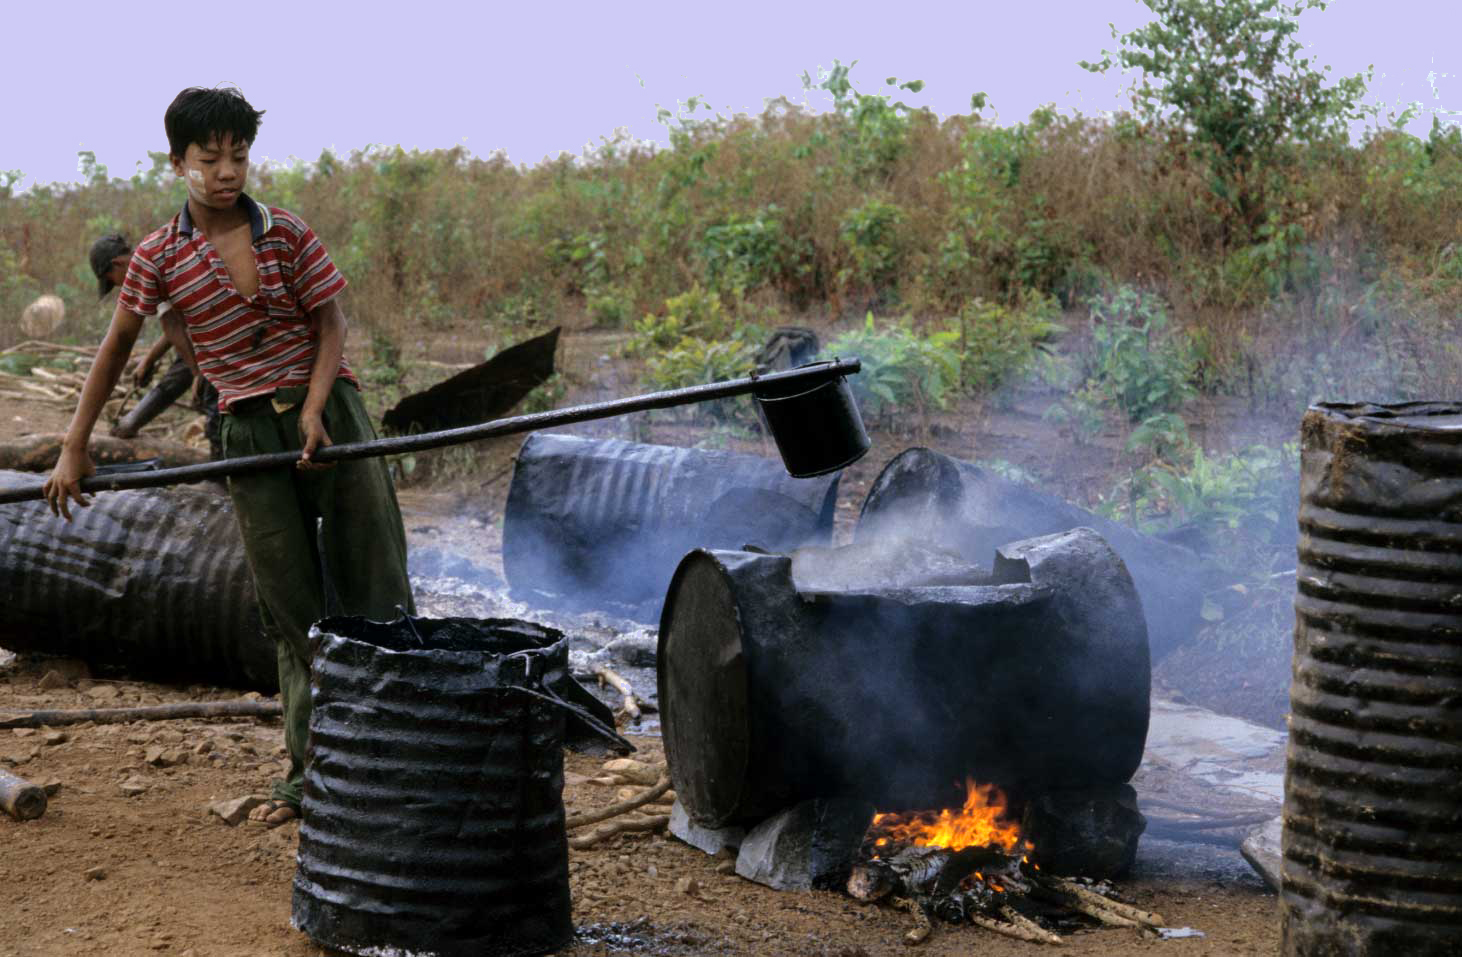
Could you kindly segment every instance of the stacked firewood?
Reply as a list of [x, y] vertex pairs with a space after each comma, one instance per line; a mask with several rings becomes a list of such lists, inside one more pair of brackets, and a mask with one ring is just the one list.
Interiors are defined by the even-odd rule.
[[968, 848], [956, 851], [936, 847], [908, 846], [889, 856], [874, 856], [854, 866], [846, 888], [851, 897], [864, 902], [883, 902], [912, 914], [916, 925], [904, 938], [911, 944], [921, 943], [933, 931], [932, 917], [951, 923], [970, 923], [1016, 939], [1059, 946], [1063, 938], [1051, 928], [1076, 927], [1093, 921], [1101, 925], [1134, 928], [1143, 933], [1155, 935], [1164, 922], [1161, 916], [1115, 899], [1109, 884], [1044, 874], [1039, 867], [1019, 853], [1008, 855], [995, 848]]
[[[96, 350], [69, 345], [30, 340], [0, 351], [0, 397], [31, 401], [46, 401], [75, 405]], [[120, 400], [126, 393], [119, 388], [113, 394], [112, 401]], [[22, 360], [35, 359], [34, 363]]]
[[[592, 784], [617, 788], [616, 801], [606, 807], [568, 815], [565, 824], [568, 831], [581, 831], [569, 837], [570, 848], [581, 849], [591, 847], [611, 836], [624, 833], [661, 831], [668, 825], [670, 808], [675, 799], [667, 769], [662, 763], [653, 765], [625, 758], [606, 761], [600, 774], [588, 780]], [[597, 824], [592, 830], [582, 830]]]

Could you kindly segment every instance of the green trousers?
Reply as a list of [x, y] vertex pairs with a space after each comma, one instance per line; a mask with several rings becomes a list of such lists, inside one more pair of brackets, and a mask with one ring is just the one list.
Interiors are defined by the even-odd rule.
[[[338, 463], [326, 470], [304, 471], [291, 467], [229, 478], [229, 489], [255, 583], [265, 629], [276, 643], [279, 679], [290, 768], [287, 779], [274, 783], [273, 796], [298, 806], [301, 802], [311, 702], [309, 630], [313, 623], [334, 612], [386, 621], [398, 617], [398, 606], [415, 613], [406, 571], [406, 541], [396, 497], [384, 460], [377, 458]], [[226, 457], [300, 450], [299, 407], [307, 391], [303, 386], [279, 389], [271, 398], [247, 400], [223, 416], [220, 435]], [[354, 385], [337, 379], [328, 398], [323, 417], [326, 430], [334, 443], [365, 441], [376, 436]], [[340, 607], [327, 608], [327, 579]]]

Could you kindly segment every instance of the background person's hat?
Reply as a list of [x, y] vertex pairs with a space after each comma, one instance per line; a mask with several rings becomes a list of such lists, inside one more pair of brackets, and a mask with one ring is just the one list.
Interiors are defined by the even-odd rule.
[[99, 298], [104, 297], [115, 285], [106, 277], [115, 256], [131, 253], [131, 245], [121, 234], [115, 233], [101, 237], [93, 243], [90, 252], [90, 265], [98, 281]]

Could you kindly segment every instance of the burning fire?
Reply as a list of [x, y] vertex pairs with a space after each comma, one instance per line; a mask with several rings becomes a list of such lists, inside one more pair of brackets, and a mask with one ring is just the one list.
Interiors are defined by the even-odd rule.
[[895, 845], [932, 846], [956, 851], [971, 847], [993, 847], [1009, 855], [1023, 845], [1018, 822], [1009, 818], [1009, 809], [1004, 795], [994, 785], [981, 785], [966, 779], [966, 800], [960, 810], [876, 813], [869, 829], [876, 850]]

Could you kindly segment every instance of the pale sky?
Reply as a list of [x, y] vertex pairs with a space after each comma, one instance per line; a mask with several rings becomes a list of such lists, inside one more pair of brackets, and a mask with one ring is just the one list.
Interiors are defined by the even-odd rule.
[[[858, 59], [852, 78], [865, 93], [881, 91], [885, 76], [925, 80], [925, 91], [903, 99], [945, 115], [967, 112], [971, 93], [987, 91], [1002, 123], [1020, 120], [1044, 102], [1090, 114], [1125, 106], [1118, 75], [1090, 75], [1076, 65], [1113, 47], [1108, 22], [1125, 31], [1145, 22], [1148, 9], [1132, 0], [1066, 0], [924, 4], [882, 2], [584, 3], [568, 0], [531, 6], [420, 1], [393, 4], [295, 1], [288, 3], [38, 3], [8, 6], [0, 16], [7, 43], [0, 69], [0, 169], [24, 170], [26, 183], [75, 180], [78, 149], [93, 149], [114, 175], [130, 175], [149, 150], [166, 150], [161, 117], [171, 98], [184, 86], [234, 82], [266, 115], [253, 151], [255, 159], [315, 158], [326, 146], [344, 152], [374, 143], [425, 149], [463, 144], [479, 156], [503, 149], [514, 162], [531, 164], [562, 151], [576, 153], [622, 126], [637, 138], [665, 141], [655, 108], [700, 95], [721, 111], [757, 113], [767, 97], [802, 99], [800, 73]], [[1375, 64], [1372, 96], [1390, 104], [1420, 100], [1425, 107], [1462, 110], [1462, 4], [1455, 0], [1334, 0], [1328, 10], [1305, 13], [1299, 37], [1340, 76]], [[1427, 114], [1410, 128], [1423, 134], [1431, 123]], [[808, 103], [823, 108], [827, 97], [818, 91]]]

